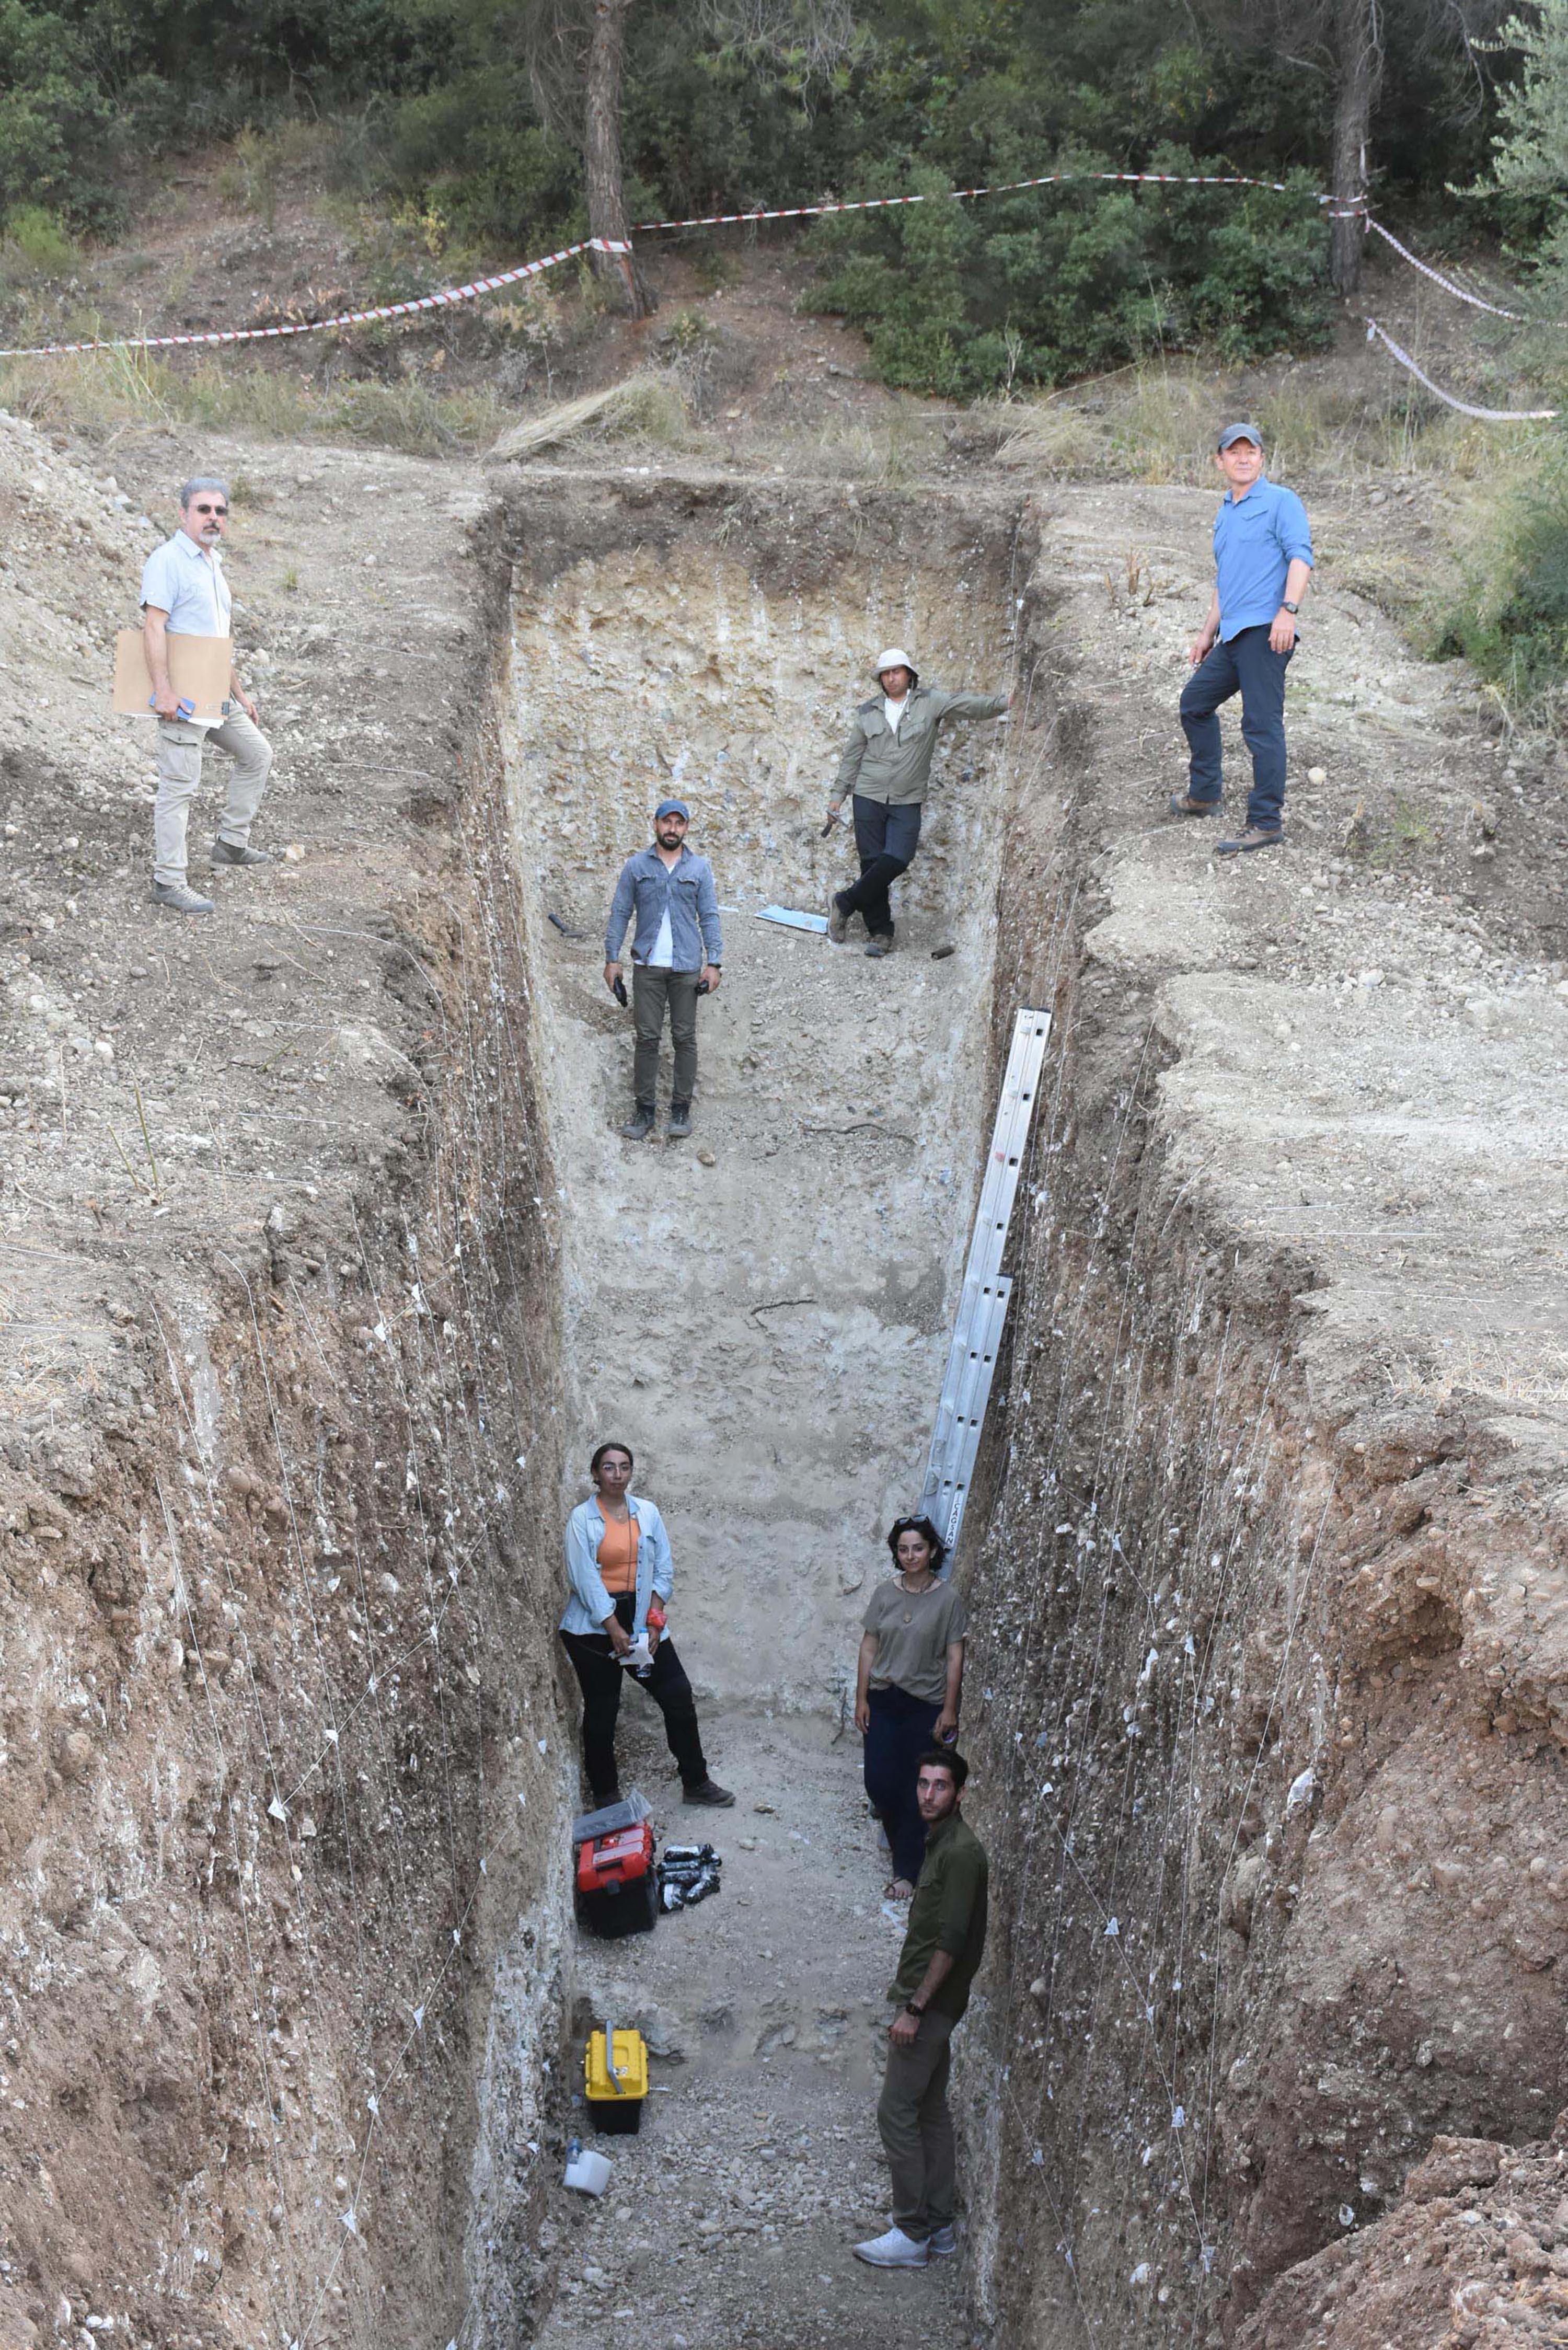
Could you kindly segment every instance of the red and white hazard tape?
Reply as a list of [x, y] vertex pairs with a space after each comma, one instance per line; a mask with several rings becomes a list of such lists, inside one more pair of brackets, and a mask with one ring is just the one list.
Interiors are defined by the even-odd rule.
[[[408, 317], [458, 305], [529, 280], [590, 250], [628, 257], [633, 247], [627, 240], [590, 237], [537, 260], [421, 297], [297, 323], [155, 336], [127, 337], [0, 349], [0, 359], [50, 357], [104, 351], [209, 348], [291, 338]], [[628, 234], [639, 235], [909, 207], [930, 203], [964, 202], [1075, 182], [1157, 187], [1251, 188], [1285, 195], [1293, 192], [1284, 183], [1248, 175], [1075, 171], [1047, 173], [1009, 182], [877, 198], [824, 201], [810, 204], [641, 222]], [[1320, 191], [1312, 197], [1330, 219], [1359, 218], [1412, 267], [1454, 297], [1511, 322], [1528, 323], [1528, 316], [1481, 298], [1419, 258], [1368, 213], [1364, 198], [1340, 202]], [[1437, 398], [1459, 411], [1487, 421], [1543, 421], [1554, 419], [1557, 411], [1497, 411], [1471, 404], [1442, 390], [1375, 321], [1367, 320], [1368, 338], [1376, 338]]]
[[[1292, 192], [1286, 184], [1242, 175], [1213, 175], [1148, 172], [1065, 171], [1008, 182], [865, 200], [826, 201], [787, 208], [765, 209], [636, 224], [631, 235], [758, 222], [805, 218], [952, 201], [965, 201], [1076, 182], [1203, 187], [1251, 187], [1284, 194]], [[1319, 193], [1314, 201], [1325, 205], [1333, 199]]]
[[1395, 359], [1439, 400], [1456, 411], [1483, 421], [1553, 421], [1561, 412], [1557, 410], [1522, 411], [1501, 411], [1467, 402], [1437, 385], [1410, 356], [1382, 327], [1369, 317], [1366, 321], [1367, 339], [1379, 341]]
[[1531, 323], [1528, 314], [1501, 307], [1470, 291], [1443, 273], [1421, 260], [1376, 220], [1367, 215], [1366, 224], [1417, 272], [1454, 297], [1501, 319], [1518, 323]]
[[296, 337], [342, 328], [397, 319], [459, 304], [529, 279], [590, 250], [629, 255], [630, 244], [621, 241], [592, 237], [525, 265], [421, 297], [313, 320], [275, 326], [67, 342], [40, 347], [0, 348], [0, 359], [117, 350], [149, 350], [216, 346]]

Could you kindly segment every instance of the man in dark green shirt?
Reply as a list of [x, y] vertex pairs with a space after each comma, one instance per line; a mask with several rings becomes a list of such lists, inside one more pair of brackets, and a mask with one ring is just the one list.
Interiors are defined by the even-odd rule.
[[877, 2120], [892, 2176], [893, 2224], [883, 2236], [855, 2245], [856, 2256], [871, 2265], [893, 2269], [922, 2265], [956, 2250], [953, 2219], [956, 2187], [956, 2148], [947, 2097], [950, 2034], [964, 2012], [983, 1950], [987, 1921], [989, 1863], [984, 1849], [959, 1814], [969, 1767], [963, 1756], [936, 1747], [920, 1759], [916, 1799], [927, 1827], [927, 1845], [890, 1999], [897, 2002]]

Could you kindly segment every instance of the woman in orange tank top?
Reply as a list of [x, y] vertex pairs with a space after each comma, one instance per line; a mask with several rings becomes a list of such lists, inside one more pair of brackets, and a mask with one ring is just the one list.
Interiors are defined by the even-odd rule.
[[[596, 1496], [575, 1508], [567, 1527], [566, 1554], [571, 1596], [559, 1631], [584, 1695], [582, 1734], [585, 1768], [595, 1806], [616, 1801], [620, 1794], [614, 1737], [623, 1686], [629, 1678], [659, 1706], [687, 1803], [729, 1807], [735, 1797], [714, 1783], [708, 1772], [691, 1683], [667, 1632], [659, 1594], [670, 1590], [669, 1540], [655, 1505], [630, 1494], [633, 1456], [626, 1445], [607, 1441], [597, 1448], [588, 1465]], [[650, 1660], [629, 1677], [621, 1668], [645, 1627]]]
[[597, 1555], [600, 1575], [607, 1593], [613, 1597], [636, 1591], [639, 1535], [639, 1524], [623, 1496], [618, 1506], [624, 1513], [618, 1520], [613, 1514], [615, 1504], [601, 1488], [598, 1503], [606, 1524]]

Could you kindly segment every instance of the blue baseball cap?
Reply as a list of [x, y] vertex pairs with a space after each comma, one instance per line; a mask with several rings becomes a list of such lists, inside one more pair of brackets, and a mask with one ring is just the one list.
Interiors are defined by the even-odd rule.
[[690, 810], [686, 803], [678, 798], [667, 798], [659, 803], [654, 813], [654, 822], [658, 821], [670, 815], [679, 816], [689, 823], [691, 819]]
[[1259, 427], [1252, 422], [1241, 421], [1230, 424], [1221, 430], [1217, 440], [1217, 451], [1221, 452], [1240, 440], [1249, 440], [1261, 450], [1264, 447], [1263, 437]]

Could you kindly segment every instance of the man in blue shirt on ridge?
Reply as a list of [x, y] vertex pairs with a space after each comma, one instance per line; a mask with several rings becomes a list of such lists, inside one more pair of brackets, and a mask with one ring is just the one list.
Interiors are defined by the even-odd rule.
[[1229, 424], [1219, 435], [1215, 463], [1228, 487], [1212, 531], [1217, 580], [1208, 616], [1188, 655], [1194, 672], [1182, 692], [1179, 711], [1190, 752], [1189, 788], [1168, 801], [1172, 816], [1201, 817], [1218, 810], [1221, 794], [1220, 705], [1240, 692], [1242, 703], [1241, 733], [1252, 758], [1253, 778], [1243, 831], [1215, 845], [1220, 856], [1253, 851], [1281, 842], [1287, 767], [1283, 712], [1285, 672], [1297, 641], [1296, 620], [1314, 565], [1307, 513], [1297, 494], [1266, 478], [1261, 432], [1253, 423]]

